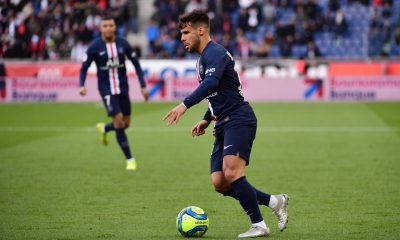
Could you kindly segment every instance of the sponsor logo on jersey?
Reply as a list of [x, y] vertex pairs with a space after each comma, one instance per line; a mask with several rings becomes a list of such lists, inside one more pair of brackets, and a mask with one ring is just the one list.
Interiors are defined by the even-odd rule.
[[206, 97], [206, 99], [214, 97], [218, 95], [218, 92], [213, 92], [215, 93], [212, 93]]
[[215, 72], [215, 68], [210, 68], [206, 70], [205, 74], [207, 75], [209, 72], [211, 77], [211, 73]]

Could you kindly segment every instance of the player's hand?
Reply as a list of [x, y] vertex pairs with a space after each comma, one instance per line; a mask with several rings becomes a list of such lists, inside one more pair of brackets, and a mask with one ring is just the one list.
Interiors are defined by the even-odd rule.
[[144, 98], [146, 102], [148, 101], [149, 97], [149, 93], [146, 87], [142, 88], [141, 87], [141, 91]]
[[173, 123], [177, 124], [178, 123], [181, 116], [186, 112], [187, 108], [184, 104], [181, 103], [175, 107], [166, 114], [162, 120], [164, 121], [167, 119], [169, 119], [167, 125], [168, 126], [169, 126]]
[[209, 122], [205, 120], [201, 120], [193, 126], [191, 130], [192, 134], [193, 137], [197, 136], [201, 136], [201, 135], [205, 134], [205, 129], [209, 126]]
[[86, 87], [80, 87], [79, 92], [79, 93], [81, 96], [85, 96], [87, 94], [87, 90]]

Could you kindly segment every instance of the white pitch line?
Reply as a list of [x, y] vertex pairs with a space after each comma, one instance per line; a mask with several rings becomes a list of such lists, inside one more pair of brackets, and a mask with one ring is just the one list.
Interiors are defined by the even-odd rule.
[[[259, 127], [257, 132], [267, 132], [288, 133], [305, 132], [312, 133], [351, 132], [355, 133], [358, 132], [362, 133], [373, 132], [395, 132], [400, 131], [400, 128], [387, 127], [377, 126], [355, 127], [347, 126], [336, 126], [314, 127], [284, 126], [278, 127]], [[39, 126], [27, 127], [29, 126], [1, 127], [0, 125], [0, 132], [92, 132], [96, 131], [95, 127], [71, 127], [61, 126], [49, 127]], [[167, 127], [151, 127], [147, 126], [145, 127], [135, 126], [128, 129], [129, 132], [190, 132], [190, 127], [179, 127], [175, 126]]]

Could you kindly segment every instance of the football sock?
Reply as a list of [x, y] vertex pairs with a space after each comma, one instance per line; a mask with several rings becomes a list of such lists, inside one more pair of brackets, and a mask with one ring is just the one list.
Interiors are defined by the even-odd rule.
[[263, 221], [256, 223], [252, 223], [252, 226], [256, 226], [266, 229], [267, 227], [265, 222], [263, 219]]
[[231, 188], [227, 191], [229, 192], [223, 193], [224, 196], [229, 196], [237, 200], [238, 200], [236, 196], [236, 195], [235, 191]]
[[107, 132], [115, 130], [115, 128], [112, 122], [111, 123], [107, 123], [104, 127], [104, 131]]
[[115, 129], [116, 133], [117, 142], [119, 143], [120, 147], [124, 153], [126, 159], [131, 159], [132, 157], [130, 150], [130, 149], [127, 137], [124, 129]]
[[268, 206], [268, 207], [273, 208], [275, 208], [277, 206], [278, 202], [278, 200], [276, 196], [272, 195], [270, 195], [270, 200]]
[[[269, 206], [270, 200], [270, 199], [272, 195], [265, 193], [253, 187], [255, 192], [256, 192], [257, 200], [259, 205]], [[228, 190], [229, 191], [223, 194], [225, 196], [229, 196], [238, 200], [236, 196], [236, 194], [235, 192], [232, 188]]]
[[259, 189], [254, 188], [255, 192], [256, 192], [258, 204], [262, 205], [269, 206], [269, 202], [270, 202], [271, 195], [264, 192], [257, 190]]
[[263, 221], [260, 211], [258, 206], [256, 193], [254, 189], [247, 180], [245, 176], [242, 177], [234, 181], [231, 185], [232, 189], [236, 192], [236, 196], [242, 207], [247, 214], [250, 218], [252, 223], [258, 223], [262, 221]]

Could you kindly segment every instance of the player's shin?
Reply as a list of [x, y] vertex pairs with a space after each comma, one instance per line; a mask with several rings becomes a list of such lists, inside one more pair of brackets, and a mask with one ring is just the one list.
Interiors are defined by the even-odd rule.
[[114, 131], [115, 129], [113, 122], [111, 122], [106, 124], [105, 124], [104, 128], [105, 132]]
[[128, 140], [124, 129], [115, 129], [116, 133], [116, 135], [117, 141], [126, 158], [127, 159], [131, 159], [132, 157], [130, 149]]
[[238, 200], [245, 211], [250, 218], [253, 224], [258, 223], [263, 221], [260, 211], [258, 206], [256, 193], [253, 188], [244, 176], [232, 182], [231, 186], [235, 193]]
[[[261, 191], [253, 187], [254, 190], [256, 194], [258, 204], [260, 205], [269, 206], [271, 197], [272, 195], [269, 194]], [[239, 200], [238, 199], [235, 192], [231, 187], [227, 192], [223, 193], [224, 196], [228, 196], [234, 198], [234, 199]]]

